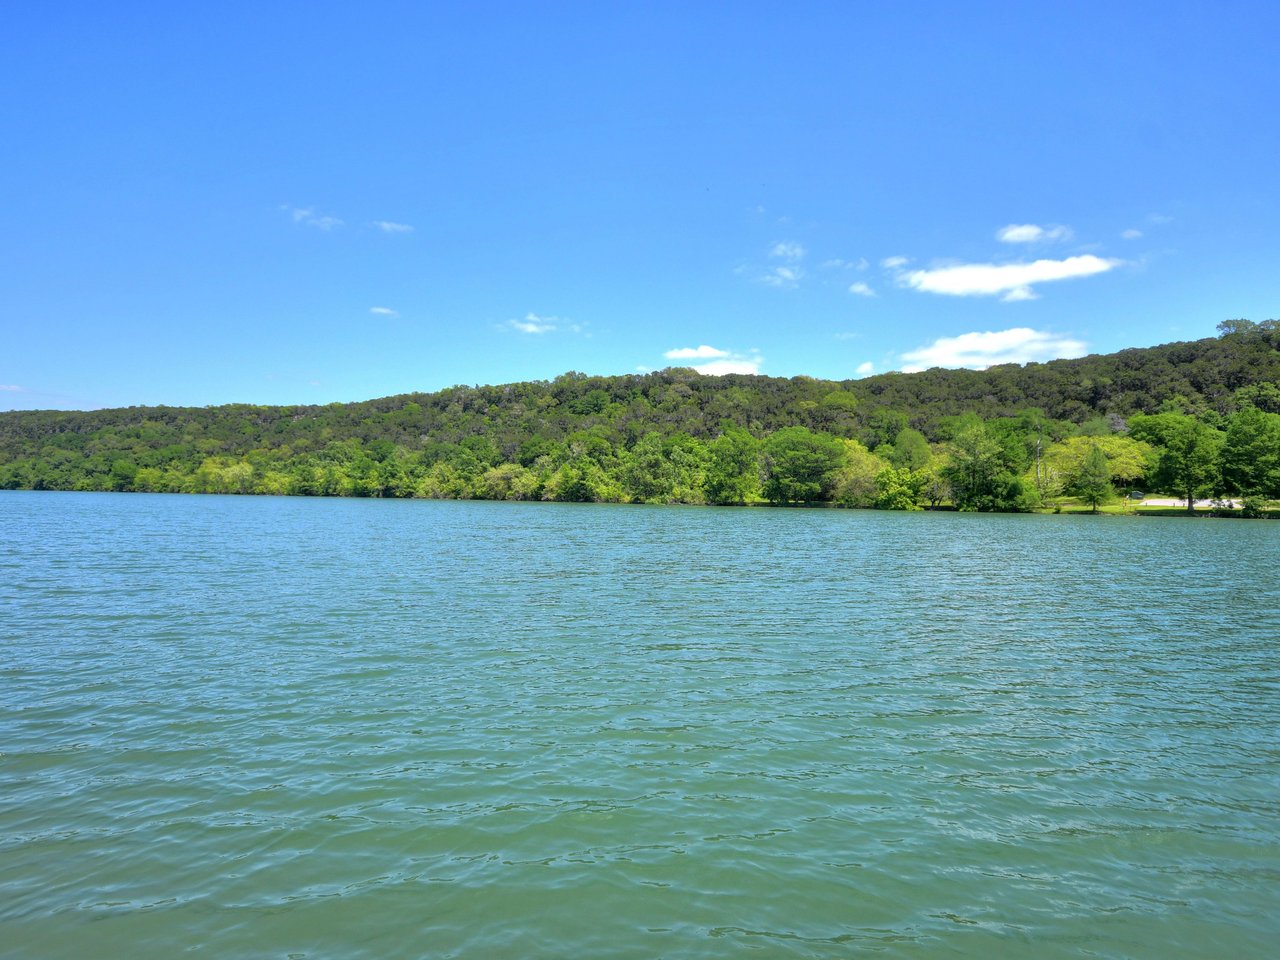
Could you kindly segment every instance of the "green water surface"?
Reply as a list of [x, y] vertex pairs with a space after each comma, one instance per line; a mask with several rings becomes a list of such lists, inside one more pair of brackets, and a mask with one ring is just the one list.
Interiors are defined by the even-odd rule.
[[18, 957], [418, 958], [1270, 957], [1280, 937], [1280, 522], [1155, 519], [0, 492], [0, 955]]

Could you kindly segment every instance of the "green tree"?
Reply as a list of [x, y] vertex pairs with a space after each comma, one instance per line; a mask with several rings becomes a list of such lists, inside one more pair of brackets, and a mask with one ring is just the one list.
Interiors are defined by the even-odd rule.
[[626, 499], [625, 493], [620, 485], [606, 474], [599, 464], [587, 457], [582, 457], [572, 462], [562, 465], [548, 479], [543, 489], [542, 499], [569, 502], [620, 502]]
[[1029, 488], [1014, 474], [1010, 464], [1008, 450], [981, 423], [964, 427], [953, 439], [949, 463], [942, 471], [952, 490], [953, 501], [960, 510], [1015, 512], [1027, 510], [1036, 502], [1035, 490]]
[[919, 502], [927, 475], [926, 471], [912, 471], [902, 467], [890, 467], [879, 474], [876, 479], [876, 497], [873, 505], [878, 509], [901, 510], [922, 510]]
[[745, 504], [757, 499], [761, 492], [760, 467], [760, 442], [743, 428], [728, 426], [709, 446], [709, 458], [706, 470], [705, 491], [708, 502], [715, 504]]
[[1055, 496], [1076, 486], [1084, 470], [1086, 461], [1094, 449], [1098, 449], [1105, 457], [1111, 482], [1129, 487], [1148, 474], [1154, 459], [1154, 448], [1148, 443], [1125, 436], [1110, 435], [1106, 436], [1074, 436], [1053, 444], [1045, 451], [1041, 465], [1041, 485], [1044, 496]]
[[841, 440], [844, 447], [843, 462], [834, 475], [831, 496], [835, 501], [847, 506], [869, 507], [874, 504], [879, 493], [876, 479], [890, 467], [889, 461], [869, 451], [858, 440]]
[[482, 475], [477, 493], [484, 499], [499, 500], [524, 500], [535, 499], [539, 488], [537, 477], [528, 469], [516, 463], [505, 463], [488, 470]]
[[908, 427], [908, 417], [904, 411], [882, 407], [870, 411], [859, 437], [868, 449], [874, 450], [883, 444], [893, 443], [898, 435]]
[[1091, 507], [1093, 513], [1097, 513], [1100, 504], [1112, 498], [1114, 494], [1111, 482], [1111, 472], [1106, 455], [1095, 442], [1090, 449], [1072, 480], [1070, 491]]
[[837, 472], [845, 461], [845, 447], [837, 438], [824, 434], [815, 433], [804, 427], [788, 427], [771, 434], [763, 443], [762, 467], [764, 496], [773, 503], [806, 502], [829, 499]]
[[893, 440], [892, 451], [887, 457], [895, 468], [917, 471], [928, 467], [934, 457], [925, 436], [917, 430], [908, 427], [900, 431]]
[[1163, 413], [1149, 417], [1135, 417], [1130, 420], [1131, 434], [1141, 439], [1151, 436], [1163, 448], [1160, 452], [1153, 478], [1159, 488], [1176, 494], [1187, 501], [1187, 512], [1194, 512], [1195, 497], [1209, 493], [1220, 480], [1218, 457], [1223, 438], [1221, 433], [1193, 417], [1174, 413]]
[[675, 481], [669, 462], [665, 456], [663, 438], [655, 431], [644, 435], [623, 457], [620, 469], [620, 475], [623, 487], [631, 500], [639, 502], [661, 503], [668, 500]]
[[624, 489], [632, 500], [650, 503], [705, 503], [703, 489], [708, 457], [706, 448], [700, 441], [681, 433], [664, 439], [660, 434], [653, 432], [642, 437], [622, 459], [619, 474]]
[[1280, 498], [1280, 414], [1266, 413], [1254, 407], [1245, 407], [1231, 417], [1221, 449], [1220, 462], [1224, 489], [1231, 494], [1258, 494], [1272, 498]]
[[1268, 413], [1280, 414], [1280, 383], [1262, 382], [1242, 387], [1236, 390], [1233, 395], [1233, 399], [1239, 407], [1251, 406]]

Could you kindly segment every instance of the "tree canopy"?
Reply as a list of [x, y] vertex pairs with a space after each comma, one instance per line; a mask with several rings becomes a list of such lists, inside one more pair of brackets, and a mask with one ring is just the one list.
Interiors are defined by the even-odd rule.
[[93, 411], [21, 411], [0, 413], [0, 488], [695, 503], [821, 502], [903, 509], [949, 503], [963, 510], [1022, 510], [1064, 495], [1107, 496], [1105, 485], [1165, 490], [1188, 499], [1208, 493], [1280, 497], [1280, 331], [1276, 322], [1225, 321], [1217, 338], [1098, 356], [976, 371], [940, 369], [843, 381], [737, 375], [712, 377], [679, 367], [642, 375], [599, 377], [571, 372], [549, 381], [468, 387], [324, 406], [135, 407]]

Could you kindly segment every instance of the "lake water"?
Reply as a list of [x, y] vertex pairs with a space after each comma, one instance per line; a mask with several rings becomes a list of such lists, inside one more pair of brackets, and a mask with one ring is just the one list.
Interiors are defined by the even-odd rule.
[[0, 955], [25, 957], [236, 958], [1229, 957], [1275, 956], [1280, 914], [1280, 523], [1200, 520], [8, 492], [0, 506]]

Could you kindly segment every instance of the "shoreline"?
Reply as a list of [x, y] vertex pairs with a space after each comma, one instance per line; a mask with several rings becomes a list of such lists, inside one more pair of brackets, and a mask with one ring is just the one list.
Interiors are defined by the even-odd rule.
[[165, 496], [260, 498], [276, 498], [297, 500], [440, 502], [571, 504], [629, 507], [678, 507], [748, 509], [790, 509], [853, 510], [882, 513], [965, 513], [1009, 516], [1026, 515], [1052, 516], [1057, 515], [1109, 517], [1169, 517], [1223, 519], [1280, 519], [1280, 501], [1270, 501], [1261, 517], [1243, 518], [1237, 498], [1227, 498], [1234, 507], [1214, 506], [1225, 501], [1197, 498], [1195, 512], [1187, 511], [1184, 500], [1169, 498], [1147, 498], [1134, 504], [1123, 501], [1102, 505], [1096, 512], [1087, 506], [1069, 503], [1023, 511], [987, 511], [961, 510], [952, 505], [923, 506], [915, 510], [896, 510], [823, 501], [773, 503], [766, 501], [743, 503], [649, 503], [634, 501], [590, 501], [546, 500], [538, 498], [512, 499], [446, 497], [397, 497], [239, 492], [212, 493], [183, 491], [89, 490], [64, 490], [13, 488], [0, 493], [75, 494], [105, 494], [129, 496]]

